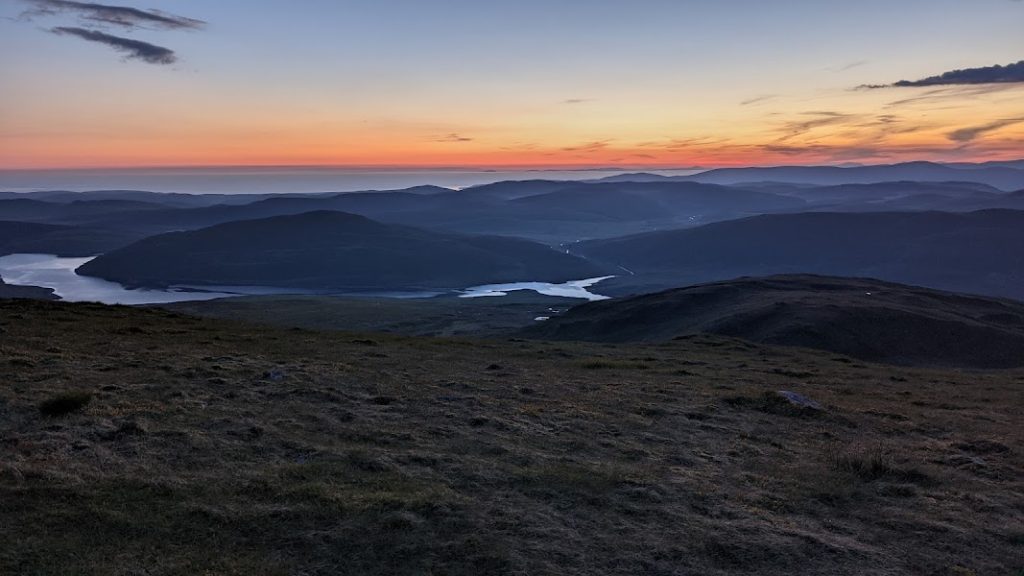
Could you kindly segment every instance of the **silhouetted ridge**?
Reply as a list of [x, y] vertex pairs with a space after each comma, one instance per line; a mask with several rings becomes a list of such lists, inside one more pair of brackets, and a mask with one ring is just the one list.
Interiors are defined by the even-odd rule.
[[990, 210], [967, 213], [920, 212], [841, 213], [825, 212], [764, 215], [689, 228], [574, 244], [573, 252], [610, 266], [622, 266], [637, 275], [632, 282], [661, 288], [754, 275], [802, 273], [868, 277], [958, 291], [1024, 299], [1024, 255], [1017, 247], [1024, 246], [1024, 211]]
[[871, 361], [906, 364], [986, 368], [1024, 367], [1024, 303], [937, 291], [874, 280], [804, 275], [746, 278], [687, 287], [620, 300], [601, 301], [574, 307], [565, 314], [525, 330], [525, 334], [535, 338], [608, 342], [663, 341], [698, 333], [714, 333], [770, 344], [823, 349]]
[[232, 222], [198, 230], [154, 236], [103, 255], [79, 268], [79, 273], [114, 280], [131, 286], [204, 285], [256, 285], [325, 290], [424, 288], [460, 288], [476, 284], [529, 280], [562, 281], [603, 274], [604, 270], [581, 259], [529, 241], [500, 237], [464, 236], [432, 232], [411, 227], [383, 224], [359, 215], [330, 211], [315, 211], [298, 215]]

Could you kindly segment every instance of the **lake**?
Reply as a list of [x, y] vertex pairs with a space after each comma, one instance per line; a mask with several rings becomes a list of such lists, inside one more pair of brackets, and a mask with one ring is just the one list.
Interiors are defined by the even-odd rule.
[[52, 288], [58, 296], [67, 301], [88, 301], [109, 304], [139, 304], [162, 303], [196, 300], [205, 300], [236, 295], [231, 293], [164, 290], [127, 290], [120, 284], [96, 278], [76, 275], [73, 270], [93, 258], [64, 258], [42, 254], [15, 254], [0, 257], [0, 275], [7, 284], [37, 286]]
[[463, 298], [492, 297], [504, 296], [513, 291], [530, 290], [544, 295], [571, 298], [585, 299], [589, 301], [595, 301], [609, 299], [609, 297], [594, 293], [587, 289], [600, 282], [615, 277], [613, 276], [605, 276], [556, 284], [540, 282], [524, 282], [486, 285], [469, 288], [465, 290], [459, 296]]
[[[67, 258], [43, 254], [14, 254], [0, 257], [0, 275], [7, 284], [52, 288], [62, 299], [73, 302], [82, 301], [99, 302], [107, 304], [150, 304], [202, 300], [249, 295], [315, 294], [317, 291], [258, 286], [180, 286], [166, 290], [144, 289], [128, 289], [118, 283], [75, 274], [74, 270], [93, 258]], [[538, 282], [524, 282], [471, 287], [456, 293], [463, 298], [504, 296], [510, 291], [531, 290], [547, 295], [590, 300], [600, 300], [608, 297], [590, 292], [588, 288], [609, 277], [600, 277], [557, 284]], [[441, 291], [425, 292], [380, 292], [357, 294], [363, 296], [401, 298], [426, 298], [442, 295]]]

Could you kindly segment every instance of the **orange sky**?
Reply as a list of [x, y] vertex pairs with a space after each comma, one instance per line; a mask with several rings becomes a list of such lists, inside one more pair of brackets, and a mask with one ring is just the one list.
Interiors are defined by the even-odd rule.
[[[558, 167], [579, 166], [670, 167], [899, 161], [920, 159], [941, 161], [1016, 159], [1024, 156], [1024, 84], [858, 89], [860, 85], [921, 78], [953, 69], [1016, 61], [1022, 46], [1018, 26], [1024, 2], [908, 0], [899, 10], [880, 0], [829, 10], [807, 1], [739, 13], [703, 3], [643, 0], [661, 13], [602, 6], [585, 15], [543, 24], [512, 4], [476, 5], [443, 15], [463, 24], [440, 32], [412, 21], [395, 22], [388, 8], [415, 12], [422, 5], [395, 0], [349, 12], [289, 13], [269, 2], [256, 2], [242, 15], [214, 2], [154, 0], [159, 8], [208, 22], [200, 31], [105, 30], [174, 47], [176, 63], [157, 66], [78, 39], [46, 33], [42, 21], [21, 22], [14, 3], [0, 9], [0, 102], [0, 168], [262, 165]], [[665, 17], [675, 10], [690, 17], [699, 11], [707, 25], [682, 37]], [[73, 14], [60, 14], [44, 24], [81, 25]], [[955, 16], [959, 27], [956, 39], [937, 32]], [[848, 34], [856, 26], [871, 27], [871, 37]], [[734, 42], [720, 42], [725, 31]]]

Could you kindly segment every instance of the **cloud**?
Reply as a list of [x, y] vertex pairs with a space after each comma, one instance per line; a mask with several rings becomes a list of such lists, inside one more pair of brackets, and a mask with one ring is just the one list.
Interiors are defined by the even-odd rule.
[[591, 153], [603, 150], [609, 147], [610, 141], [606, 140], [601, 141], [594, 141], [575, 146], [561, 148], [564, 151]]
[[156, 10], [145, 10], [124, 6], [115, 6], [66, 0], [24, 0], [35, 7], [25, 12], [22, 16], [30, 19], [37, 16], [46, 16], [64, 12], [74, 13], [82, 19], [91, 22], [120, 26], [126, 28], [153, 27], [163, 29], [198, 29], [204, 27], [205, 21], [170, 14]]
[[1024, 123], [1024, 117], [1016, 117], [997, 120], [986, 124], [968, 127], [956, 130], [948, 134], [949, 139], [955, 142], [967, 144], [988, 133], [1013, 125]]
[[435, 142], [456, 143], [469, 142], [473, 141], [473, 138], [461, 136], [460, 134], [454, 133], [450, 133], [450, 134], [443, 136], [434, 139]]
[[586, 103], [592, 101], [592, 99], [586, 98], [573, 98], [569, 99], [563, 100], [563, 104], [571, 104], [569, 105]]
[[730, 146], [730, 140], [723, 138], [701, 137], [689, 137], [687, 138], [672, 138], [660, 141], [650, 141], [637, 143], [637, 147], [655, 149], [664, 151], [677, 152], [687, 151], [695, 149], [706, 149], [724, 147]]
[[802, 113], [803, 116], [809, 116], [809, 119], [791, 121], [784, 124], [780, 130], [785, 134], [776, 141], [781, 142], [786, 141], [809, 132], [817, 128], [838, 125], [847, 124], [861, 119], [860, 115], [849, 114], [830, 111], [810, 111]]
[[763, 102], [777, 98], [777, 95], [770, 95], [763, 95], [754, 97], [741, 101], [740, 104], [742, 106], [746, 106], [751, 105], [757, 103]]
[[784, 156], [793, 156], [797, 157], [810, 155], [825, 156], [834, 161], [866, 160], [888, 158], [889, 150], [863, 146], [856, 146], [846, 147], [815, 144], [803, 146], [770, 145], [760, 146], [763, 151]]
[[842, 72], [846, 71], [866, 65], [869, 61], [863, 60], [859, 61], [855, 61], [839, 67], [834, 70], [837, 72]]
[[840, 65], [823, 68], [824, 72], [825, 71], [836, 73], [840, 73], [848, 71], [865, 65], [870, 62], [866, 60], [859, 60]]
[[872, 89], [899, 87], [961, 86], [966, 85], [993, 84], [1024, 83], [1024, 60], [1004, 66], [998, 65], [987, 67], [954, 70], [939, 75], [917, 80], [902, 80], [891, 84], [873, 85], [865, 85], [860, 88]]
[[84, 40], [104, 44], [115, 50], [126, 54], [125, 58], [141, 60], [150, 64], [168, 65], [177, 62], [175, 52], [167, 48], [136, 40], [111, 35], [101, 32], [75, 27], [57, 27], [50, 30], [53, 34], [75, 36]]

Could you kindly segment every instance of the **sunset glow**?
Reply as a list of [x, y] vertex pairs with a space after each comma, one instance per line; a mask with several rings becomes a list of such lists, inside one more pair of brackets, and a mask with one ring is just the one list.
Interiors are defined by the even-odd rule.
[[[573, 167], [598, 166], [670, 167], [834, 163], [879, 163], [904, 160], [977, 161], [1019, 158], [1024, 147], [1024, 83], [864, 88], [958, 70], [1020, 61], [1024, 3], [1005, 0], [961, 0], [842, 3], [799, 1], [780, 6], [744, 0], [717, 3], [647, 0], [642, 10], [619, 3], [566, 2], [536, 18], [541, 2], [444, 2], [428, 9], [423, 2], [313, 2], [319, 10], [297, 10], [278, 2], [153, 1], [156, 9], [206, 22], [200, 29], [132, 31], [123, 35], [174, 49], [174, 64], [156, 65], [45, 28], [75, 25], [74, 14], [25, 15], [32, 3], [12, 0], [0, 6], [0, 168], [252, 165]], [[951, 21], [960, 27], [954, 35], [945, 29]]]

